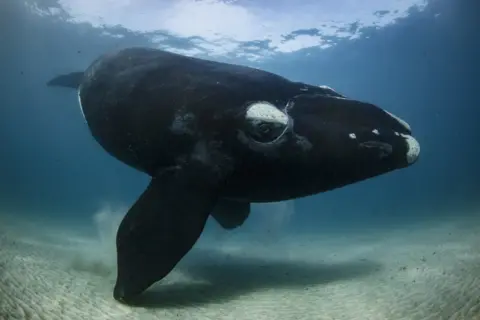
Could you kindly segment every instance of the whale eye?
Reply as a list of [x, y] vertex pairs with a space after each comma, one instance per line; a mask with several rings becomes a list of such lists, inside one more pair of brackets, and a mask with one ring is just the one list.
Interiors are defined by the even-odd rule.
[[283, 135], [283, 134], [287, 129], [289, 120], [288, 116], [273, 105], [267, 102], [256, 102], [249, 106], [246, 113], [246, 133], [254, 140], [261, 143], [269, 143], [273, 142]]

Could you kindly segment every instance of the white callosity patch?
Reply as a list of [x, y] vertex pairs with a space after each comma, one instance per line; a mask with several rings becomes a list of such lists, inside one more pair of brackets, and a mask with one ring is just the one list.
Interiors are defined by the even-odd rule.
[[86, 121], [86, 119], [83, 109], [80, 93], [80, 89], [78, 92], [77, 90], [77, 95], [78, 101], [82, 115], [85, 121]]
[[404, 134], [400, 134], [406, 141], [408, 145], [408, 148], [406, 156], [407, 162], [410, 164], [414, 163], [417, 159], [420, 153], [420, 145], [416, 139], [409, 135]]
[[[287, 113], [292, 104], [287, 105], [284, 112], [279, 110], [275, 106], [268, 102], [263, 101], [259, 101], [249, 105], [245, 115], [245, 128], [238, 130], [238, 139], [245, 144], [251, 149], [256, 152], [260, 152], [272, 156], [278, 156], [277, 146], [287, 141], [287, 137], [286, 132], [292, 129], [293, 123]], [[310, 148], [308, 141], [296, 135], [294, 136], [300, 146], [305, 149]]]
[[349, 136], [351, 139], [356, 139], [356, 134], [354, 133], [350, 133]]
[[339, 93], [334, 89], [326, 85], [319, 85], [318, 87], [324, 90], [329, 91], [330, 91], [332, 97], [340, 99], [347, 99], [344, 96]]
[[288, 123], [289, 119], [287, 115], [268, 102], [258, 102], [251, 105], [248, 109], [246, 115], [246, 119], [253, 122], [266, 122], [273, 123], [286, 126]]
[[326, 85], [320, 85], [317, 87], [324, 89], [331, 90], [332, 91], [336, 91], [334, 89]]
[[252, 141], [251, 142], [268, 145], [269, 144], [277, 144], [285, 139], [281, 139], [292, 125], [289, 116], [284, 112], [280, 110], [270, 103], [263, 101], [259, 101], [249, 105], [245, 115], [246, 125], [244, 129], [245, 138]]
[[379, 131], [376, 129], [372, 130], [372, 133], [376, 134], [374, 135], [379, 135]]
[[403, 126], [406, 130], [411, 131], [411, 127], [410, 126], [407, 122], [391, 113], [385, 110], [384, 111], [388, 114]]

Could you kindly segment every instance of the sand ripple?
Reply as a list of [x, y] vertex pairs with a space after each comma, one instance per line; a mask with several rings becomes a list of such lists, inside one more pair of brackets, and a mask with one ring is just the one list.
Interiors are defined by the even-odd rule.
[[[300, 239], [286, 239], [275, 244], [281, 248], [276, 256], [266, 257], [266, 252], [272, 253], [272, 247], [262, 251], [258, 244], [224, 244], [221, 251], [216, 251], [211, 257], [179, 270], [145, 296], [143, 307], [126, 307], [115, 302], [111, 295], [114, 273], [110, 266], [91, 261], [82, 265], [75, 260], [77, 247], [38, 240], [30, 234], [28, 239], [19, 232], [4, 231], [0, 240], [0, 319], [73, 319], [163, 319], [221, 319], [250, 320], [277, 319], [286, 320], [333, 319], [404, 320], [480, 319], [480, 244], [478, 238], [480, 230], [463, 229], [453, 224], [415, 230], [398, 230], [394, 232], [342, 237], [304, 237]], [[229, 253], [229, 246], [237, 248]]]

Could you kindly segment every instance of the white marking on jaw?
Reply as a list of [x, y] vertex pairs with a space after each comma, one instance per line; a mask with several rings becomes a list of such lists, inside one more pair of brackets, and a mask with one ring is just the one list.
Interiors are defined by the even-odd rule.
[[398, 122], [406, 129], [409, 131], [411, 131], [411, 127], [410, 126], [407, 122], [400, 118], [385, 110], [383, 110]]
[[80, 107], [81, 112], [84, 119], [86, 122], [86, 119], [83, 109], [80, 93], [80, 90], [78, 90], [77, 93], [78, 102]]
[[267, 102], [256, 102], [251, 105], [248, 109], [246, 113], [246, 119], [255, 122], [260, 122], [262, 121], [276, 123], [284, 125], [287, 125], [289, 119], [287, 115], [283, 112], [279, 110], [273, 105]]
[[410, 164], [414, 163], [417, 159], [420, 153], [420, 145], [416, 139], [409, 135], [404, 134], [400, 134], [406, 141], [408, 145], [408, 149], [406, 155], [407, 162]]
[[372, 130], [372, 133], [376, 134], [374, 135], [379, 135], [379, 131], [376, 129]]
[[350, 139], [356, 139], [356, 137], [355, 133], [350, 133], [349, 136]]

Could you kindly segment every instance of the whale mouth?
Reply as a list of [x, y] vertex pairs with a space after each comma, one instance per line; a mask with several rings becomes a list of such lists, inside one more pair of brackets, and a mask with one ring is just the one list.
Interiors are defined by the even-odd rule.
[[354, 141], [362, 154], [364, 154], [367, 159], [378, 159], [382, 161], [389, 161], [390, 158], [397, 168], [403, 168], [412, 165], [418, 160], [420, 153], [420, 144], [411, 134], [401, 133], [391, 130], [380, 130], [374, 129], [372, 130], [368, 130], [358, 131], [349, 135], [349, 138]]

